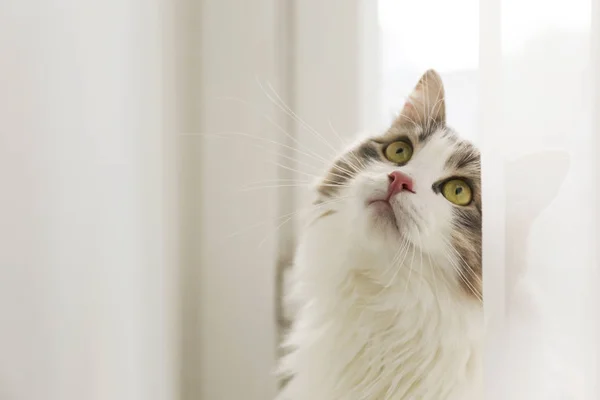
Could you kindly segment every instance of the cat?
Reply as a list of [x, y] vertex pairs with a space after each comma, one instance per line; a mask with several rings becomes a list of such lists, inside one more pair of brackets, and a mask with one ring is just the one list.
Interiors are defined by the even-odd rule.
[[278, 396], [278, 400], [401, 400], [405, 399], [474, 400], [483, 398], [482, 353], [484, 334], [482, 295], [481, 235], [482, 223], [480, 156], [478, 149], [447, 125], [443, 83], [438, 73], [430, 69], [419, 80], [396, 119], [385, 133], [358, 141], [339, 157], [316, 187], [317, 198], [312, 209], [314, 217], [303, 233], [295, 257], [291, 297], [300, 307], [295, 314], [291, 329], [284, 343], [287, 353], [281, 360], [280, 373], [290, 379]]

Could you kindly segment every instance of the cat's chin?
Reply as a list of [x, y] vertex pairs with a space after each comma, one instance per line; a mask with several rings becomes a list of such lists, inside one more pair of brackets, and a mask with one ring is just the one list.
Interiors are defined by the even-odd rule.
[[377, 200], [369, 203], [366, 208], [367, 229], [370, 237], [372, 234], [381, 235], [385, 238], [388, 239], [396, 240], [401, 237], [401, 232], [396, 214], [390, 203], [384, 200]]
[[396, 226], [396, 219], [394, 211], [392, 207], [388, 201], [384, 200], [376, 200], [368, 203], [368, 208], [375, 218], [376, 218], [392, 221]]

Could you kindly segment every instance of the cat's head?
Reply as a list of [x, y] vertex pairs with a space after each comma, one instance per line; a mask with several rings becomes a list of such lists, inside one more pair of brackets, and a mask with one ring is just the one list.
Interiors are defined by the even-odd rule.
[[317, 187], [318, 199], [316, 204], [324, 224], [326, 219], [349, 221], [352, 233], [365, 245], [382, 252], [394, 253], [407, 244], [421, 257], [441, 261], [436, 263], [455, 279], [457, 287], [475, 298], [481, 298], [481, 229], [482, 217], [479, 151], [470, 143], [460, 138], [457, 133], [446, 125], [444, 90], [441, 79], [435, 71], [430, 70], [423, 75], [407, 100], [400, 114], [385, 133], [360, 141], [337, 159]]

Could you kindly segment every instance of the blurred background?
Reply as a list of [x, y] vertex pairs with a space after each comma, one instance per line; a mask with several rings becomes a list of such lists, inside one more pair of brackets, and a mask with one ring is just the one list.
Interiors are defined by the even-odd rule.
[[510, 255], [510, 235], [505, 224], [507, 194], [503, 163], [523, 154], [558, 149], [571, 155], [568, 173], [559, 195], [533, 225], [525, 254], [529, 273], [545, 295], [542, 308], [550, 314], [545, 331], [557, 358], [581, 393], [577, 399], [595, 399], [597, 339], [596, 204], [599, 107], [600, 0], [103, 0], [4, 0], [0, 10], [0, 400], [262, 400], [274, 398], [278, 385], [274, 373], [280, 337], [293, 313], [280, 302], [313, 181], [332, 157], [361, 132], [381, 132], [401, 108], [404, 99], [426, 69], [437, 68], [445, 82], [449, 124], [484, 150], [486, 221], [485, 264], [497, 289], [486, 291], [488, 303], [502, 312], [504, 262]]

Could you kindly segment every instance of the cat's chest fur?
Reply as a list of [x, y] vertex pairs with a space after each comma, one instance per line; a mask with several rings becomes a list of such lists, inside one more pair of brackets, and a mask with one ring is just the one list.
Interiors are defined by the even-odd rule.
[[407, 252], [404, 262], [396, 268], [372, 263], [383, 262], [357, 249], [321, 249], [322, 242], [312, 242], [301, 248], [296, 267], [297, 292], [303, 300], [302, 308], [296, 316], [294, 328], [287, 342], [294, 350], [282, 365], [294, 376], [279, 398], [291, 400], [389, 400], [419, 399], [478, 400], [482, 398], [482, 377], [481, 354], [483, 323], [481, 306], [454, 293], [438, 266], [418, 252]]

